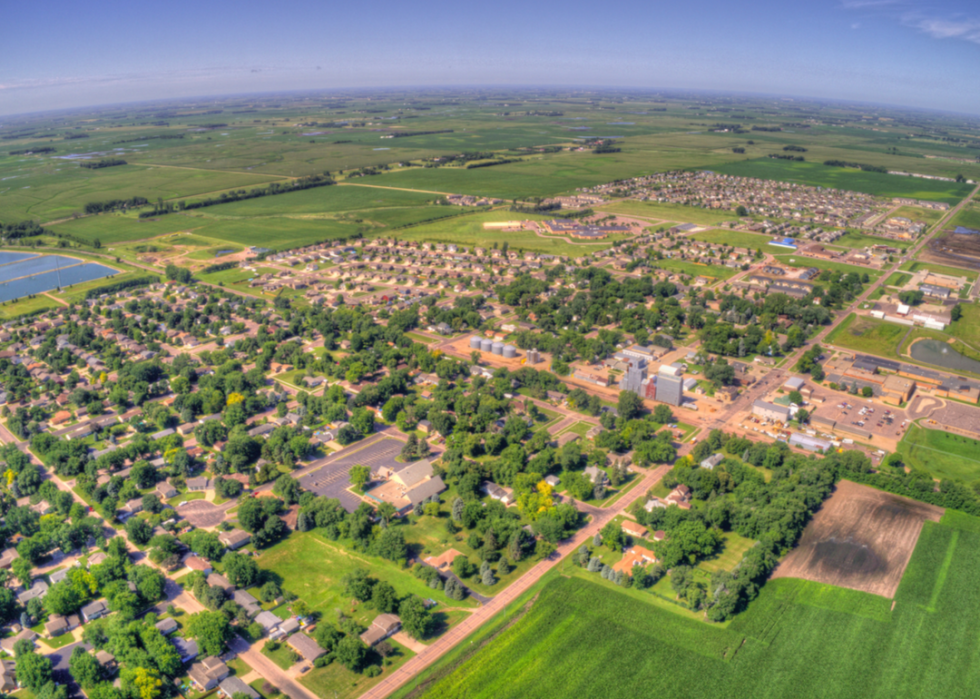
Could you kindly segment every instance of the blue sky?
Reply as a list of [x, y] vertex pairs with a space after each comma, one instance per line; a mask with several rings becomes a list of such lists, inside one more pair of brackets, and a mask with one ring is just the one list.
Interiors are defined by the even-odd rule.
[[39, 0], [4, 3], [3, 58], [0, 62], [0, 115], [131, 101], [250, 92], [361, 87], [461, 85], [547, 85], [698, 89], [779, 94], [875, 102], [980, 114], [980, 3], [956, 0], [925, 4], [912, 0], [793, 0], [735, 3], [728, 0], [586, 2], [471, 2], [378, 0], [372, 3], [293, 1], [286, 3], [214, 0], [151, 2]]

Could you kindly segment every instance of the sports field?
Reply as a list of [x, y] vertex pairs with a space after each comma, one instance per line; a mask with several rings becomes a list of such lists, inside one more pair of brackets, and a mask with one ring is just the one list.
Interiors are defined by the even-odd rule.
[[800, 183], [809, 185], [851, 190], [884, 197], [906, 197], [956, 204], [972, 190], [972, 185], [938, 181], [828, 166], [814, 162], [796, 162], [762, 158], [720, 165], [712, 169], [730, 175]]
[[736, 219], [734, 212], [712, 210], [675, 204], [629, 200], [623, 200], [600, 206], [598, 210], [605, 212], [658, 220], [673, 223], [694, 223], [700, 225], [711, 226]]
[[718, 265], [706, 265], [684, 260], [666, 259], [655, 261], [656, 266], [678, 273], [694, 276], [705, 276], [710, 277], [716, 280], [726, 280], [738, 273], [740, 270]]
[[898, 447], [898, 451], [911, 468], [928, 473], [936, 478], [948, 478], [972, 484], [980, 479], [980, 442], [965, 436], [951, 433], [943, 430], [928, 429], [917, 425], [911, 425]]
[[[711, 697], [742, 699], [893, 697], [924, 698], [972, 696], [980, 678], [980, 665], [974, 661], [980, 646], [975, 631], [980, 621], [980, 590], [975, 583], [975, 571], [980, 563], [980, 538], [974, 518], [962, 516], [926, 523], [896, 595], [895, 604], [881, 596], [795, 579], [769, 581], [747, 611], [724, 629], [689, 619], [600, 582], [554, 576], [526, 611], [515, 605], [516, 614], [498, 621], [440, 664], [444, 674], [433, 684], [395, 694], [400, 697], [546, 698], [659, 696], [668, 698]], [[452, 665], [465, 656], [465, 665]], [[495, 631], [496, 637], [481, 645]]]

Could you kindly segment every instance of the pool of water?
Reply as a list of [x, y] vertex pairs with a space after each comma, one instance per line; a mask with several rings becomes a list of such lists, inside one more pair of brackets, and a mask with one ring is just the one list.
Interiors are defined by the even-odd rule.
[[[0, 282], [0, 302], [9, 301], [29, 295], [53, 290], [59, 288], [59, 271], [49, 271], [11, 282]], [[86, 263], [66, 269], [60, 270], [60, 284], [62, 288], [110, 276], [117, 273], [112, 269], [98, 264]]]
[[956, 226], [953, 233], [959, 234], [980, 235], [980, 230], [969, 228], [962, 226]]
[[0, 252], [0, 265], [5, 265], [9, 263], [38, 256], [33, 253]]
[[5, 282], [22, 277], [25, 277], [79, 264], [79, 260], [59, 255], [47, 255], [43, 256], [36, 256], [0, 265], [0, 282]]
[[912, 345], [910, 353], [915, 360], [954, 371], [965, 371], [980, 374], [980, 362], [965, 356], [956, 351], [953, 347], [942, 341], [926, 339], [919, 341]]
[[223, 250], [219, 250], [215, 252], [215, 257], [218, 257], [233, 253], [236, 251], [233, 249], [225, 249]]

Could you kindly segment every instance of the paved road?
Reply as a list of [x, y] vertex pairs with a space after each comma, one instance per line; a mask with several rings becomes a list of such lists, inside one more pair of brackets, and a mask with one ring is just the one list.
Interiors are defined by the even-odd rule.
[[551, 557], [537, 564], [516, 581], [460, 623], [382, 681], [361, 695], [360, 699], [383, 699], [410, 681], [501, 610], [515, 600], [565, 557], [590, 541], [607, 522], [628, 508], [633, 502], [642, 497], [666, 474], [670, 467], [665, 465], [657, 468], [611, 509], [605, 510], [572, 539], [561, 544]]

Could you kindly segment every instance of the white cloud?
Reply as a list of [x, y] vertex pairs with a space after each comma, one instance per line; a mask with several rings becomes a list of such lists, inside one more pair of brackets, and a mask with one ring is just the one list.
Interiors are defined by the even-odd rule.
[[924, 17], [920, 15], [911, 14], [903, 17], [903, 23], [937, 39], [959, 39], [980, 45], [980, 18], [950, 18]]

